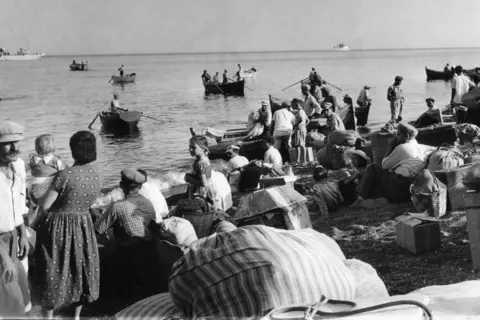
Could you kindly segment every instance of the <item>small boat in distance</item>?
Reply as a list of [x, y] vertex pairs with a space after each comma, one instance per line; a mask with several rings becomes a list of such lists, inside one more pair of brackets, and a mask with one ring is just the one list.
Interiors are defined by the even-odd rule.
[[346, 45], [342, 42], [340, 43], [335, 46], [334, 47], [334, 51], [351, 51], [350, 46]]
[[130, 73], [132, 74], [125, 75], [122, 77], [123, 76], [118, 76], [112, 75], [111, 82], [113, 79], [113, 83], [121, 83], [119, 84], [126, 83], [131, 83], [135, 82], [136, 77], [136, 73]]
[[143, 115], [140, 111], [125, 111], [123, 112], [114, 113], [108, 112], [103, 112], [99, 113], [99, 114], [103, 129], [108, 132], [115, 134], [127, 134], [138, 131], [138, 124], [141, 119]]
[[46, 55], [43, 51], [43, 53], [32, 53], [28, 50], [29, 49], [25, 50], [21, 48], [20, 49], [16, 54], [12, 54], [7, 50], [4, 48], [0, 48], [0, 61], [4, 60], [5, 61], [10, 60], [8, 61], [13, 61], [34, 60], [39, 60]]
[[73, 63], [69, 66], [71, 71], [87, 71], [88, 69], [88, 60], [85, 64], [81, 63], [82, 64], [75, 63], [74, 65]]
[[223, 94], [221, 93], [228, 95], [238, 95], [243, 96], [244, 94], [245, 79], [240, 80], [242, 81], [230, 82], [225, 84], [219, 83], [220, 84], [215, 84], [211, 82], [204, 83], [205, 90], [205, 94]]

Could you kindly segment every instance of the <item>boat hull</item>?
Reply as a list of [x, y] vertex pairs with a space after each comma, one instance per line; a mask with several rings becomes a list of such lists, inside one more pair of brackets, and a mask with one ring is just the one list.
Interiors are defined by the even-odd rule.
[[241, 80], [241, 81], [226, 83], [228, 84], [218, 84], [216, 85], [212, 83], [204, 83], [205, 90], [205, 94], [222, 94], [235, 95], [239, 95], [243, 96], [244, 92], [245, 80]]
[[0, 61], [16, 61], [35, 60], [39, 60], [47, 54], [44, 53], [38, 53], [34, 54], [16, 55], [4, 55], [0, 56]]
[[83, 69], [81, 64], [74, 64], [76, 65], [71, 64], [69, 67], [71, 71], [87, 71], [88, 69], [88, 65], [84, 65], [83, 67]]
[[120, 76], [112, 76], [112, 82], [115, 83], [131, 83], [135, 82], [136, 78], [136, 74], [135, 73], [131, 73], [133, 74], [126, 75], [122, 77]]
[[[454, 75], [454, 72], [448, 72], [432, 70], [425, 67], [426, 77], [427, 75], [427, 81], [431, 81], [440, 80], [448, 81], [452, 79]], [[470, 77], [474, 75], [476, 73], [475, 69], [468, 69], [470, 70], [465, 70], [466, 75]]]
[[124, 111], [126, 112], [114, 113], [100, 113], [100, 118], [102, 125], [103, 129], [108, 132], [116, 134], [127, 134], [138, 131], [138, 124], [142, 117], [142, 113], [138, 111]]
[[348, 46], [343, 47], [339, 48], [341, 47], [334, 47], [334, 51], [351, 51], [350, 47]]

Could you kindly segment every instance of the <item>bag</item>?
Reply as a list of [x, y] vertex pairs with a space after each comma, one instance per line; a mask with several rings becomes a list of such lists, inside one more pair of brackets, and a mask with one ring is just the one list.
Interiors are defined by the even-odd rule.
[[322, 134], [317, 132], [308, 132], [306, 138], [306, 146], [308, 147], [312, 147], [316, 149], [320, 149], [324, 147], [325, 145], [325, 135]]
[[188, 319], [202, 317], [244, 318], [261, 317], [274, 307], [295, 304], [313, 304], [322, 294], [333, 299], [353, 300], [356, 290], [356, 282], [352, 273], [344, 263], [344, 256], [330, 249], [322, 234], [310, 229], [294, 230], [281, 230], [264, 226], [255, 225], [242, 227], [230, 232], [216, 234], [194, 242], [187, 253], [173, 266], [173, 273], [169, 281], [169, 287], [172, 299]]
[[183, 199], [179, 201], [175, 210], [174, 216], [182, 218], [190, 222], [193, 226], [195, 230], [197, 237], [200, 238], [206, 237], [212, 233], [213, 227], [214, 212], [211, 207], [207, 202], [206, 199], [196, 194], [193, 199]]
[[327, 142], [327, 149], [331, 149], [333, 145], [345, 146], [354, 147], [357, 140], [357, 139], [361, 138], [357, 131], [350, 130], [337, 130], [332, 132], [328, 135]]
[[436, 151], [432, 152], [429, 158], [428, 162], [427, 169], [433, 172], [439, 170], [449, 169], [461, 166], [464, 164], [463, 154], [455, 147], [450, 147], [440, 146]]
[[419, 173], [414, 182], [410, 187], [411, 198], [415, 207], [418, 212], [423, 212], [427, 211], [430, 216], [437, 217], [441, 217], [446, 213], [447, 201], [447, 187], [435, 176], [426, 168]]

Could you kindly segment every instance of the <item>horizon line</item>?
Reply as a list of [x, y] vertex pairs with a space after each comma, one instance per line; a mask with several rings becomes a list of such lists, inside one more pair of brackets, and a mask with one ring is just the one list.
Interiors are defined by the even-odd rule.
[[476, 47], [436, 47], [414, 48], [384, 48], [362, 49], [352, 49], [349, 51], [334, 51], [333, 49], [311, 50], [278, 50], [256, 51], [229, 51], [207, 52], [175, 52], [167, 53], [169, 52], [157, 53], [100, 53], [90, 54], [86, 53], [76, 54], [46, 54], [45, 58], [50, 56], [54, 56], [58, 57], [75, 55], [76, 56], [102, 56], [125, 55], [198, 55], [221, 54], [235, 54], [258, 53], [282, 53], [305, 52], [332, 52], [345, 53], [349, 52], [372, 51], [394, 51], [405, 50], [403, 51], [412, 50], [434, 50], [457, 49], [480, 49], [480, 45]]

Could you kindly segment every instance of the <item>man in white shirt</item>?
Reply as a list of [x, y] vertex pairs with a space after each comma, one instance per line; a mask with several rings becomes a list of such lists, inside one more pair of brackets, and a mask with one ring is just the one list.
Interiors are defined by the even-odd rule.
[[453, 105], [458, 104], [462, 104], [462, 96], [469, 91], [470, 87], [475, 87], [474, 83], [464, 74], [463, 75], [463, 70], [462, 66], [455, 66], [455, 74], [452, 80], [451, 103]]
[[282, 156], [281, 155], [277, 148], [274, 147], [275, 140], [271, 137], [268, 137], [265, 141], [265, 145], [267, 149], [267, 150], [264, 155], [264, 161], [263, 165], [266, 167], [270, 168], [273, 166], [277, 166], [275, 167], [281, 168], [283, 164]]
[[7, 252], [16, 268], [16, 276], [9, 279], [4, 279], [2, 274], [0, 281], [4, 282], [18, 281], [23, 299], [23, 303], [24, 307], [30, 304], [30, 299], [28, 289], [28, 281], [26, 271], [20, 260], [26, 259], [29, 245], [25, 228], [23, 215], [28, 213], [28, 209], [26, 206], [26, 179], [25, 164], [18, 156], [20, 150], [19, 141], [23, 140], [23, 127], [16, 123], [9, 121], [5, 121], [0, 124], [0, 236], [0, 244]]
[[289, 107], [286, 103], [282, 103], [282, 107], [274, 113], [272, 120], [274, 130], [273, 132], [273, 136], [275, 140], [275, 148], [280, 149], [282, 145], [282, 142], [286, 142], [288, 150], [291, 148], [291, 137], [293, 130], [293, 126], [295, 123], [295, 117], [293, 113], [289, 111]]
[[301, 86], [301, 91], [303, 96], [304, 95], [305, 96], [304, 105], [304, 110], [308, 117], [310, 118], [315, 114], [320, 115], [322, 110], [321, 109], [320, 105], [310, 92], [311, 87], [305, 84]]
[[435, 148], [417, 143], [415, 138], [419, 132], [410, 124], [399, 123], [396, 137], [392, 141], [387, 150], [381, 166], [374, 164], [368, 166], [359, 186], [359, 195], [356, 201], [352, 205], [352, 207], [360, 207], [365, 206], [364, 200], [368, 199], [385, 198], [389, 201], [400, 202], [405, 202], [409, 201], [411, 196], [409, 189], [415, 178], [426, 166], [429, 155]]
[[227, 178], [233, 170], [240, 168], [248, 164], [249, 160], [245, 157], [244, 156], [240, 156], [239, 153], [240, 147], [235, 145], [230, 145], [226, 150], [227, 155], [231, 158], [230, 159], [227, 166]]
[[370, 95], [369, 94], [370, 86], [366, 85], [365, 85], [363, 89], [360, 92], [356, 102], [359, 106], [360, 107], [367, 107], [372, 104], [371, 103]]

